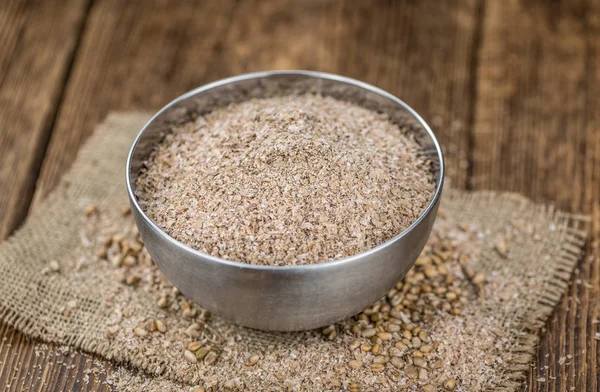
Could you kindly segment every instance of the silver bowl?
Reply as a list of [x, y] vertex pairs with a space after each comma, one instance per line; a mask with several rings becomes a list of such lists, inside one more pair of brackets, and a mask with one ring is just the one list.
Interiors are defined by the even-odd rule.
[[[135, 140], [128, 156], [126, 177], [128, 193], [137, 226], [148, 250], [162, 272], [183, 294], [206, 309], [232, 322], [256, 329], [286, 331], [303, 330], [326, 326], [356, 314], [382, 296], [402, 278], [412, 266], [426, 243], [436, 216], [443, 184], [444, 168], [442, 151], [431, 129], [416, 112], [398, 98], [374, 86], [352, 79], [335, 75], [308, 71], [276, 71], [246, 74], [214, 82], [186, 93], [161, 109], [143, 128]], [[193, 249], [175, 240], [159, 228], [141, 209], [136, 199], [136, 180], [142, 164], [153, 148], [170, 128], [189, 120], [195, 115], [208, 112], [214, 107], [257, 97], [267, 97], [305, 92], [321, 94], [352, 102], [371, 109], [387, 113], [392, 120], [415, 134], [417, 140], [433, 163], [433, 173], [436, 183], [435, 194], [427, 207], [412, 225], [387, 242], [360, 254], [334, 261], [313, 265], [291, 266], [259, 266], [224, 260]]]

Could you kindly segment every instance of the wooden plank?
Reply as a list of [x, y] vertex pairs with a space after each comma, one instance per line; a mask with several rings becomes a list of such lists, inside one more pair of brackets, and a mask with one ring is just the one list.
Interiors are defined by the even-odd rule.
[[599, 57], [597, 3], [595, 14], [586, 1], [560, 2], [510, 0], [505, 2], [487, 1], [479, 62], [473, 135], [473, 184], [475, 189], [494, 189], [520, 192], [539, 201], [553, 199], [561, 209], [592, 214], [594, 218], [592, 244], [588, 249], [589, 256], [581, 263], [572, 285], [546, 326], [534, 365], [523, 390], [540, 391], [598, 391], [598, 357], [600, 353], [595, 337], [599, 327], [592, 322], [600, 317], [597, 300], [600, 294], [600, 255], [598, 247], [600, 236], [600, 193], [598, 171], [600, 164], [600, 140], [598, 112], [598, 79], [595, 71]]
[[0, 2], [0, 169], [0, 184], [4, 185], [0, 194], [0, 238], [7, 237], [24, 218], [33, 194], [37, 174], [39, 170], [69, 68], [75, 45], [86, 9], [86, 0], [71, 0], [62, 2], [28, 1], [18, 1]]
[[[33, 195], [36, 180], [62, 94], [77, 42], [87, 9], [87, 0], [72, 0], [57, 2], [33, 1], [5, 1], [0, 3], [0, 187], [0, 239], [5, 238], [21, 223], [26, 214]], [[17, 389], [14, 382], [21, 369], [21, 363], [31, 361], [31, 351], [23, 351], [18, 348], [24, 341], [24, 337], [5, 326], [0, 327], [0, 385]]]
[[117, 0], [101, 1], [93, 8], [73, 72], [69, 80], [64, 102], [61, 106], [55, 129], [53, 133], [37, 186], [34, 204], [39, 202], [56, 183], [75, 158], [78, 148], [90, 134], [95, 126], [112, 110], [145, 109], [157, 109], [193, 86], [224, 76], [224, 68], [212, 66], [213, 47], [219, 43], [228, 28], [234, 1], [204, 2], [198, 1], [184, 2], [174, 5], [167, 1], [146, 2], [142, 1], [125, 2]]

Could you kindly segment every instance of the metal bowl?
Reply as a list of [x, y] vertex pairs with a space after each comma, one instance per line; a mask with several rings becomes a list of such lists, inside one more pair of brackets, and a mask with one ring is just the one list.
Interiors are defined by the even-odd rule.
[[[174, 100], [158, 112], [143, 128], [135, 140], [128, 156], [126, 177], [127, 187], [135, 221], [148, 250], [162, 272], [183, 294], [208, 310], [232, 322], [257, 329], [282, 331], [303, 330], [325, 326], [356, 314], [382, 296], [401, 279], [412, 266], [426, 243], [435, 219], [443, 185], [444, 169], [442, 151], [432, 131], [416, 112], [398, 98], [374, 86], [352, 79], [335, 75], [308, 71], [273, 71], [247, 74], [218, 81], [193, 90]], [[392, 120], [415, 134], [418, 142], [431, 159], [436, 186], [435, 194], [427, 207], [412, 225], [387, 242], [360, 254], [334, 261], [313, 265], [291, 266], [259, 266], [225, 260], [195, 250], [175, 240], [163, 231], [142, 211], [135, 197], [137, 177], [143, 162], [153, 148], [170, 128], [218, 106], [258, 97], [269, 97], [296, 93], [316, 93], [355, 103], [388, 114]]]

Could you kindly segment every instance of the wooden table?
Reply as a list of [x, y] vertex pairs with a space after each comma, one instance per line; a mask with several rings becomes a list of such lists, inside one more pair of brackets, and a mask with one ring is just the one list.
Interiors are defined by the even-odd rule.
[[[143, 109], [155, 110], [187, 90], [219, 78], [250, 71], [273, 69], [314, 69], [351, 76], [377, 85], [403, 98], [429, 121], [439, 136], [446, 152], [452, 186], [470, 189], [494, 189], [520, 192], [538, 201], [553, 201], [562, 209], [590, 214], [593, 220], [587, 254], [573, 276], [573, 283], [545, 327], [537, 357], [522, 390], [543, 391], [598, 391], [600, 387], [598, 321], [600, 314], [600, 0], [556, 1], [545, 0], [375, 1], [182, 1], [176, 5], [173, 1], [33, 0], [1, 0], [0, 9], [0, 238], [10, 235], [51, 190], [74, 159], [78, 149], [98, 123], [112, 110]], [[89, 385], [82, 382], [87, 370], [94, 367], [90, 357], [63, 355], [54, 346], [45, 351], [56, 357], [35, 356], [34, 343], [8, 326], [0, 326], [0, 387], [9, 390], [101, 390], [103, 376], [92, 376]], [[571, 366], [559, 365], [559, 358], [571, 355]]]

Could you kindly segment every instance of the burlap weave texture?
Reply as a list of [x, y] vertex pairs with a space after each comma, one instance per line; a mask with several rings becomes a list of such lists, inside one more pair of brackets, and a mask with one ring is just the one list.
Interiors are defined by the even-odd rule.
[[[186, 371], [176, 370], [175, 364], [181, 362], [181, 350], [166, 348], [155, 340], [106, 340], [107, 330], [112, 326], [121, 323], [123, 333], [129, 335], [134, 322], [159, 315], [162, 310], [155, 308], [156, 298], [146, 292], [131, 293], [135, 288], [122, 286], [110, 273], [94, 272], [93, 235], [85, 230], [85, 206], [94, 205], [109, 218], [111, 209], [126, 204], [124, 177], [126, 154], [135, 135], [149, 116], [144, 113], [113, 114], [97, 129], [81, 151], [75, 163], [60, 185], [34, 213], [17, 233], [0, 246], [0, 319], [29, 335], [50, 342], [71, 345], [141, 369], [174, 382], [173, 387], [183, 384], [220, 385], [219, 374], [238, 374], [242, 381], [266, 389], [275, 383], [275, 379], [261, 379], [243, 366], [243, 359], [255, 352], [276, 351], [287, 352], [301, 346], [306, 355], [298, 361], [318, 362], [324, 352], [334, 358], [331, 369], [322, 368], [322, 385], [309, 368], [297, 370], [296, 377], [305, 388], [336, 389], [325, 381], [338, 363], [352, 359], [342, 339], [331, 342], [320, 339], [318, 333], [268, 334], [233, 326], [216, 318], [210, 326], [216, 335], [239, 336], [230, 363], [222, 363], [217, 367], [190, 366]], [[585, 238], [583, 218], [560, 212], [548, 206], [534, 204], [518, 195], [487, 192], [466, 193], [447, 189], [443, 197], [442, 212], [446, 219], [477, 227], [480, 233], [478, 257], [474, 259], [473, 268], [486, 274], [490, 281], [483, 296], [473, 303], [459, 324], [440, 317], [437, 323], [444, 326], [433, 331], [439, 339], [452, 340], [469, 355], [468, 342], [462, 340], [461, 331], [469, 331], [469, 338], [477, 339], [473, 331], [493, 330], [503, 343], [503, 362], [490, 364], [488, 388], [493, 385], [495, 390], [516, 390], [534, 354], [539, 331], [567, 286], [572, 271], [580, 255]], [[509, 254], [503, 257], [493, 248], [499, 239], [516, 220], [531, 225], [526, 233], [512, 236]], [[114, 319], [115, 304], [124, 296], [134, 298], [125, 321]], [[57, 274], [42, 274], [50, 259], [61, 260], [61, 272]], [[127, 219], [114, 212], [112, 219]], [[312, 378], [309, 384], [302, 384], [303, 378]]]

